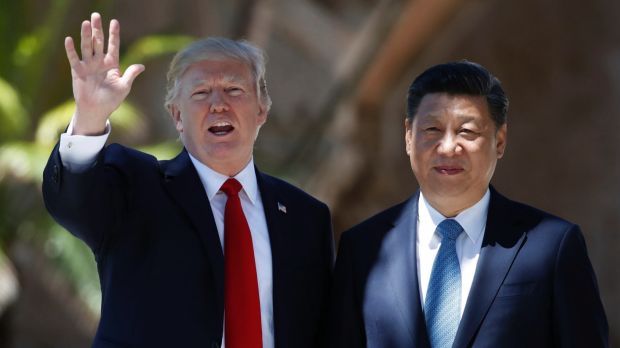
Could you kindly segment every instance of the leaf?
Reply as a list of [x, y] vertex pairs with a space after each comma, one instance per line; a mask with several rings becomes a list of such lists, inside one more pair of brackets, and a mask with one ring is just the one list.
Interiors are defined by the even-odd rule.
[[29, 119], [25, 110], [20, 100], [19, 92], [11, 85], [0, 77], [0, 140], [18, 139], [23, 134], [29, 124]]
[[135, 135], [139, 134], [142, 130], [143, 119], [142, 114], [131, 102], [125, 100], [115, 112], [113, 112], [110, 118], [113, 127], [117, 129], [130, 135], [135, 134]]
[[121, 61], [121, 66], [123, 70], [128, 66], [135, 63], [142, 63], [150, 59], [163, 55], [177, 52], [195, 40], [193, 37], [180, 35], [176, 36], [168, 36], [162, 35], [160, 36], [155, 35], [151, 36], [148, 36], [136, 41], [128, 48]]
[[155, 145], [145, 146], [138, 148], [139, 150], [152, 155], [156, 157], [160, 160], [170, 159], [175, 157], [181, 150], [183, 146], [179, 141], [169, 141], [163, 142]]
[[55, 225], [50, 228], [50, 233], [49, 237], [45, 242], [44, 249], [47, 256], [68, 276], [72, 283], [76, 285], [80, 297], [85, 300], [90, 309], [93, 313], [100, 314], [101, 296], [99, 281], [97, 274], [96, 264], [91, 251], [82, 241], [72, 235], [59, 225]]
[[58, 140], [60, 134], [64, 132], [65, 129], [68, 125], [75, 109], [75, 104], [73, 100], [69, 100], [48, 111], [41, 117], [35, 136], [36, 143], [46, 146], [53, 146]]
[[[60, 134], [64, 132], [70, 122], [75, 109], [75, 103], [72, 99], [59, 105], [46, 113], [41, 117], [35, 138], [37, 143], [44, 146], [53, 146], [58, 140]], [[139, 132], [141, 123], [141, 114], [136, 107], [126, 100], [111, 116], [112, 126], [130, 134]]]
[[40, 183], [42, 180], [42, 173], [48, 158], [51, 151], [51, 147], [41, 146], [41, 144], [21, 142], [14, 142], [0, 146], [0, 182], [4, 180], [7, 176], [11, 176], [19, 180], [26, 182], [33, 182]]

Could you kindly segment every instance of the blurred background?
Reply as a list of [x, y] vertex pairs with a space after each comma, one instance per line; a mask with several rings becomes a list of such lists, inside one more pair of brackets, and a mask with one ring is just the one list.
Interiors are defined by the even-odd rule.
[[417, 186], [404, 151], [405, 92], [412, 79], [429, 65], [465, 58], [481, 63], [501, 79], [510, 99], [508, 153], [499, 163], [493, 182], [498, 191], [582, 225], [611, 328], [611, 346], [620, 346], [620, 135], [620, 2], [612, 0], [338, 0], [128, 0], [9, 0], [0, 2], [0, 348], [88, 347], [97, 325], [100, 301], [99, 286], [93, 257], [83, 244], [54, 223], [44, 209], [41, 194], [42, 171], [51, 150], [73, 113], [70, 72], [62, 44], [65, 35], [78, 36], [80, 24], [93, 10], [101, 13], [107, 26], [111, 17], [119, 19], [122, 29], [121, 64], [144, 63], [147, 70], [137, 79], [128, 100], [112, 117], [113, 131], [111, 140], [141, 149], [164, 159], [173, 157], [180, 149], [176, 133], [163, 106], [166, 70], [173, 53], [195, 38], [214, 35], [249, 39], [265, 49], [269, 57], [267, 81], [274, 103], [268, 123], [263, 127], [254, 154], [260, 169], [291, 181], [328, 203], [333, 213], [336, 240], [346, 228], [383, 209], [407, 198]]

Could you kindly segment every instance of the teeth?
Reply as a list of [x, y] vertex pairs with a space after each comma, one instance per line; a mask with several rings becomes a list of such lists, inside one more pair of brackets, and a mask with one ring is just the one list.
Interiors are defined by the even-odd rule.
[[230, 122], [226, 121], [220, 121], [216, 122], [213, 126], [218, 127], [231, 126], [232, 124]]

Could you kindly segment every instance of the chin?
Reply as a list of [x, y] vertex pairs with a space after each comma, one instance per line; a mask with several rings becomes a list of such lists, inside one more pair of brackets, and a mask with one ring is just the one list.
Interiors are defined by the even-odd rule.
[[452, 198], [457, 198], [461, 197], [466, 194], [467, 190], [467, 185], [452, 182], [448, 183], [444, 182], [440, 182], [432, 185], [431, 190], [435, 195], [439, 197]]

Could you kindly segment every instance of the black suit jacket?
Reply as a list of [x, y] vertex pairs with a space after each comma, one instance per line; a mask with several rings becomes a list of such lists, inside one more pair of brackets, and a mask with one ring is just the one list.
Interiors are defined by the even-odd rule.
[[[600, 299], [595, 275], [587, 255], [585, 243], [578, 226], [528, 206], [508, 200], [491, 188], [491, 197], [483, 242], [473, 282], [453, 347], [607, 347], [608, 325]], [[373, 217], [344, 233], [339, 246], [329, 320], [328, 346], [335, 347], [430, 347], [419, 293], [416, 247], [418, 193], [408, 200]]]
[[[53, 217], [70, 232], [87, 243], [95, 255], [102, 289], [102, 310], [100, 322], [93, 346], [97, 348], [124, 347], [218, 347], [222, 342], [224, 307], [224, 257], [208, 199], [198, 175], [185, 149], [174, 160], [158, 162], [154, 157], [113, 143], [101, 151], [94, 166], [84, 173], [74, 174], [63, 168], [57, 147], [53, 152], [44, 172], [43, 191], [46, 206]], [[263, 203], [271, 243], [273, 274], [273, 320], [275, 347], [316, 347], [320, 324], [324, 317], [333, 261], [333, 240], [328, 207], [290, 184], [257, 171], [257, 180]], [[286, 206], [286, 212], [279, 209], [278, 204]]]

